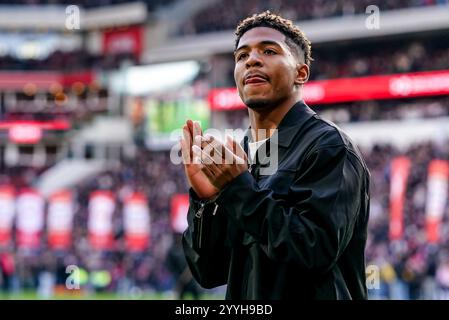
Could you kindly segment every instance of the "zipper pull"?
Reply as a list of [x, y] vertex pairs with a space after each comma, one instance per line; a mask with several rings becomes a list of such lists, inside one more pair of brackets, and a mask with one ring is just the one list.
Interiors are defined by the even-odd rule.
[[212, 215], [215, 216], [216, 213], [218, 208], [218, 204], [215, 203], [215, 207]]
[[205, 207], [205, 205], [206, 204], [202, 203], [200, 209], [195, 213], [195, 217], [197, 218], [201, 218]]

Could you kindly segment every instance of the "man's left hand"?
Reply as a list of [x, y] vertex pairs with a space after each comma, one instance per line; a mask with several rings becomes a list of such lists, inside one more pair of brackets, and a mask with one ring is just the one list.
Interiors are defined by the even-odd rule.
[[[225, 186], [242, 173], [248, 170], [247, 157], [246, 153], [238, 143], [229, 136], [227, 136], [225, 145], [210, 135], [202, 136], [195, 136], [195, 144], [192, 149], [194, 155], [201, 164], [201, 169], [207, 177], [213, 186], [215, 186], [218, 190], [222, 190]], [[197, 147], [201, 144], [201, 148]]]

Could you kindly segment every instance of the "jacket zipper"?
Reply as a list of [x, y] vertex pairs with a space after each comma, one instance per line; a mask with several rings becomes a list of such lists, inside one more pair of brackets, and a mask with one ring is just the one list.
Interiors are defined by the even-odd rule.
[[201, 203], [201, 207], [195, 214], [195, 216], [198, 220], [199, 218], [199, 228], [198, 233], [199, 233], [198, 237], [198, 241], [197, 245], [200, 250], [202, 246], [202, 237], [203, 219], [203, 213], [205, 205], [204, 202], [202, 205]]

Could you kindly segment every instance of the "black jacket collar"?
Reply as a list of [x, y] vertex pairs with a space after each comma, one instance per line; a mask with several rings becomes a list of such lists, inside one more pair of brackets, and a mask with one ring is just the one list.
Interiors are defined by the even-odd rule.
[[[316, 114], [311, 108], [307, 106], [303, 100], [300, 100], [288, 111], [278, 126], [276, 134], [277, 134], [277, 144], [282, 147], [287, 148], [289, 147], [293, 139], [300, 130], [309, 119]], [[245, 132], [244, 136], [243, 145], [245, 152], [248, 152], [248, 144], [251, 139], [251, 126]]]

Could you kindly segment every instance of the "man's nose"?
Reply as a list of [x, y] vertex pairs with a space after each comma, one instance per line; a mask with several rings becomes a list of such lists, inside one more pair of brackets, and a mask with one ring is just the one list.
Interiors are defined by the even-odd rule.
[[262, 58], [261, 57], [259, 53], [255, 51], [251, 51], [253, 52], [250, 52], [247, 60], [246, 61], [246, 67], [249, 68], [255, 66], [262, 66], [263, 64]]

